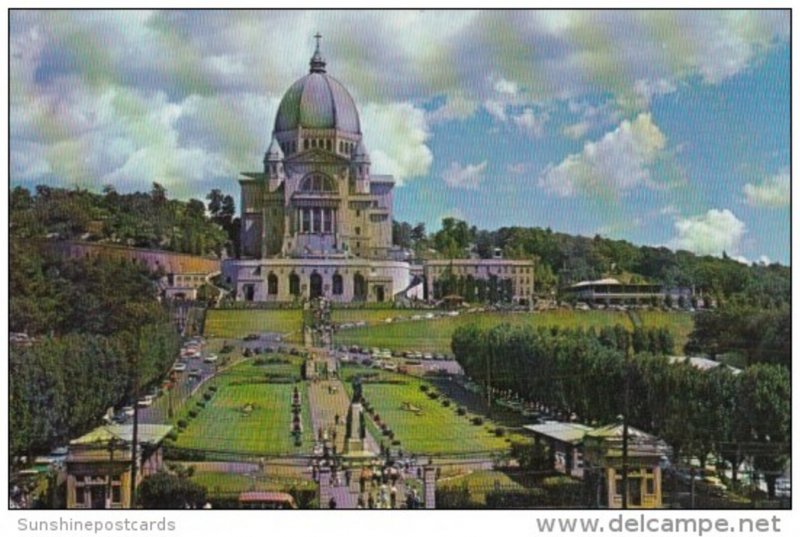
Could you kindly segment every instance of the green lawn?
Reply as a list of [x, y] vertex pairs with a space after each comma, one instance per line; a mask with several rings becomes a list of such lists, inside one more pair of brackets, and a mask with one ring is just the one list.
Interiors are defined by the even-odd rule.
[[206, 337], [225, 338], [242, 338], [250, 333], [267, 332], [275, 332], [285, 334], [293, 333], [289, 340], [300, 340], [302, 328], [302, 310], [298, 309], [274, 310], [222, 310], [210, 309], [207, 311], [204, 332]]
[[388, 318], [404, 317], [408, 318], [414, 315], [424, 315], [430, 313], [441, 313], [441, 310], [423, 310], [401, 309], [366, 309], [361, 308], [357, 309], [332, 309], [332, 318], [334, 322], [339, 323], [365, 321], [370, 324], [383, 322]]
[[[481, 426], [473, 425], [466, 416], [457, 415], [455, 401], [448, 407], [443, 407], [440, 400], [432, 400], [418, 387], [425, 382], [417, 378], [405, 375], [381, 372], [380, 378], [404, 381], [406, 384], [371, 384], [366, 381], [363, 385], [363, 393], [365, 398], [395, 433], [395, 439], [400, 440], [402, 449], [407, 452], [434, 454], [449, 454], [506, 450], [510, 446], [505, 437], [497, 437], [487, 429], [494, 429], [494, 425], [487, 421]], [[344, 371], [344, 378], [350, 390], [350, 379], [355, 375], [375, 371], [359, 367], [348, 366]], [[404, 401], [422, 410], [420, 415], [401, 408]], [[376, 436], [377, 440], [387, 437]]]
[[335, 338], [337, 343], [350, 345], [355, 344], [369, 347], [449, 353], [452, 334], [457, 327], [474, 323], [486, 328], [503, 323], [518, 325], [549, 326], [556, 325], [565, 327], [612, 326], [619, 323], [632, 330], [632, 325], [627, 315], [622, 312], [588, 311], [555, 311], [535, 313], [508, 313], [496, 312], [472, 314], [463, 314], [457, 317], [389, 324], [340, 331]]
[[[264, 379], [266, 374], [299, 377], [300, 360], [292, 357], [291, 364], [254, 366], [252, 359], [235, 366], [222, 374], [212, 383], [218, 387], [218, 391], [204, 409], [200, 409], [197, 417], [189, 421], [188, 427], [179, 436], [175, 446], [182, 448], [243, 452], [267, 455], [306, 453], [311, 450], [313, 436], [306, 390], [303, 384], [281, 384], [252, 383], [252, 381]], [[303, 399], [303, 445], [295, 448], [290, 432], [291, 414], [291, 393], [295, 385], [300, 387]], [[197, 408], [193, 403], [205, 390], [204, 386], [179, 415], [185, 419], [189, 409]], [[255, 408], [249, 415], [245, 415], [241, 410], [247, 403], [252, 403]], [[268, 354], [261, 356], [288, 358], [282, 355]]]

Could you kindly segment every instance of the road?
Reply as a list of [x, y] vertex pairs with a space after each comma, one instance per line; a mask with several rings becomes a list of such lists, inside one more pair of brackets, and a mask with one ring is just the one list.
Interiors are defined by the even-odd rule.
[[[215, 371], [215, 364], [203, 363], [202, 359], [187, 359], [187, 371], [176, 373], [177, 379], [175, 386], [170, 391], [160, 394], [149, 407], [138, 407], [138, 419], [140, 423], [149, 423], [154, 424], [170, 422], [169, 414], [170, 398], [174, 409], [178, 409], [181, 405], [191, 394], [195, 387], [212, 376]], [[189, 373], [193, 369], [200, 369], [200, 378], [190, 378]], [[132, 417], [126, 421], [132, 424]]]

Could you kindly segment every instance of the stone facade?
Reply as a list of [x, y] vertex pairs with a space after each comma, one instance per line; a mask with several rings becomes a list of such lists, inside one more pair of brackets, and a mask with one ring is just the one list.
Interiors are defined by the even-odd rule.
[[426, 296], [430, 298], [442, 298], [435, 296], [434, 287], [436, 281], [449, 274], [455, 277], [469, 277], [475, 280], [490, 280], [495, 277], [498, 281], [511, 279], [513, 301], [529, 300], [533, 294], [534, 286], [534, 261], [499, 259], [454, 259], [452, 260], [434, 260], [426, 261], [423, 267], [426, 289]]
[[[307, 299], [323, 296], [334, 302], [391, 302], [395, 295], [407, 289], [412, 282], [408, 263], [383, 260], [355, 259], [283, 259], [235, 260], [224, 264], [224, 274], [230, 281], [236, 282], [237, 300], [264, 302], [291, 302], [297, 299]], [[421, 285], [417, 287], [410, 292], [421, 292]]]
[[372, 174], [370, 158], [363, 143], [358, 112], [352, 98], [342, 84], [328, 74], [318, 45], [310, 63], [310, 72], [290, 86], [279, 105], [271, 140], [263, 161], [263, 171], [242, 173], [239, 183], [241, 188], [241, 259], [223, 261], [222, 274], [235, 288], [236, 300], [263, 302], [288, 302], [322, 296], [335, 302], [373, 302], [394, 301], [400, 294], [404, 298], [431, 298], [433, 293], [426, 294], [423, 272], [430, 286], [440, 275], [443, 265], [450, 264], [475, 277], [488, 279], [495, 273], [512, 280], [514, 300], [528, 299], [533, 291], [532, 261], [462, 260], [429, 262], [421, 270], [398, 258], [398, 250], [392, 247], [393, 181], [391, 176]]

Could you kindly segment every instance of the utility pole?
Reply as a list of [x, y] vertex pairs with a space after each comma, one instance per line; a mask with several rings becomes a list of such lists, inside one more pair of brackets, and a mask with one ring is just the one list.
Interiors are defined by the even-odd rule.
[[625, 353], [624, 376], [624, 381], [625, 385], [624, 390], [624, 404], [622, 426], [623, 426], [622, 437], [622, 509], [628, 509], [628, 503], [628, 425], [630, 409], [630, 346], [628, 346]]
[[139, 373], [138, 369], [139, 355], [141, 348], [141, 330], [137, 330], [137, 336], [134, 354], [132, 362], [133, 368], [133, 409], [134, 407], [131, 455], [131, 468], [130, 509], [136, 508], [136, 487], [137, 465], [138, 430], [139, 386]]

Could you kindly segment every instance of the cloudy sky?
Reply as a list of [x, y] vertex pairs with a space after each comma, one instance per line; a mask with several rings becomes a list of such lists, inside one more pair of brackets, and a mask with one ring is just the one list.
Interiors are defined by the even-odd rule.
[[393, 174], [399, 184], [395, 197], [395, 217], [438, 229], [441, 217], [452, 215], [489, 230], [506, 225], [540, 226], [590, 236], [597, 235], [718, 255], [724, 251], [743, 260], [789, 262], [790, 180], [790, 31], [788, 11], [563, 11], [392, 11], [179, 11], [23, 12], [10, 13], [10, 160], [12, 185], [77, 185], [99, 190], [107, 183], [122, 191], [145, 189], [158, 180], [173, 196], [202, 198], [213, 187], [238, 196], [237, 173], [258, 170], [269, 141], [277, 106], [284, 91], [307, 71], [316, 32], [320, 31], [329, 74], [341, 81], [355, 97], [374, 172]]

